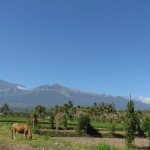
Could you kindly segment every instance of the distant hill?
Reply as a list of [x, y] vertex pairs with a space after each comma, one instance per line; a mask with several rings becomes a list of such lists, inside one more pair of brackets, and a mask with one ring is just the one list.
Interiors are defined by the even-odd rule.
[[[49, 107], [53, 106], [57, 104], [62, 104], [70, 100], [76, 105], [86, 106], [91, 105], [95, 102], [99, 102], [100, 103], [103, 101], [109, 103], [114, 103], [116, 107], [116, 109], [126, 109], [126, 106], [128, 99], [124, 97], [120, 96], [114, 96], [103, 94], [99, 94], [88, 92], [86, 92], [75, 89], [65, 87], [59, 84], [55, 84], [51, 86], [49, 85], [45, 85], [37, 87], [31, 90], [27, 90], [24, 86], [7, 82], [2, 80], [0, 80], [0, 105], [4, 104], [6, 102], [12, 106], [17, 107], [35, 107], [33, 106], [40, 104]], [[148, 109], [150, 108], [150, 104], [146, 104], [138, 101], [134, 101], [135, 103], [135, 108], [145, 110], [143, 109]]]

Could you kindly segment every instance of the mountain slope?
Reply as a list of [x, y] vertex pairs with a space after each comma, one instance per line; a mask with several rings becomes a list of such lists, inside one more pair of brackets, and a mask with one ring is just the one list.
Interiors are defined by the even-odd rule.
[[17, 89], [21, 88], [19, 89], [25, 89], [25, 87], [21, 85], [7, 82], [8, 81], [4, 81], [0, 79], [0, 90], [8, 89], [13, 88], [19, 88]]
[[1, 80], [0, 81], [0, 97], [14, 95], [22, 93], [26, 91], [26, 88], [24, 86], [17, 84], [11, 83]]
[[[103, 94], [97, 94], [88, 92], [84, 92], [79, 90], [68, 88], [58, 84], [55, 84], [51, 86], [50, 85], [46, 85], [40, 86], [31, 90], [24, 90], [24, 86], [21, 86], [17, 84], [8, 84], [10, 83], [3, 81], [5, 82], [0, 82], [0, 84], [2, 83], [0, 91], [0, 104], [4, 104], [2, 103], [7, 102], [12, 106], [25, 107], [34, 106], [39, 104], [44, 105], [47, 107], [50, 107], [55, 105], [58, 104], [60, 105], [70, 100], [76, 105], [80, 105], [84, 106], [91, 105], [95, 102], [99, 102], [100, 104], [103, 100], [104, 101], [108, 103], [113, 103], [115, 104], [117, 109], [125, 109], [128, 99], [120, 96], [112, 97], [114, 96]], [[136, 109], [149, 109], [150, 105], [137, 101], [135, 101], [135, 105]], [[17, 86], [21, 87], [23, 88], [17, 88], [19, 87]]]

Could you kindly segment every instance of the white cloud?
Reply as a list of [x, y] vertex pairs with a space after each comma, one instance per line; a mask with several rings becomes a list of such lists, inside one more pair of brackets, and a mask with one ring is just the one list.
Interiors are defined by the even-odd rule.
[[150, 98], [147, 98], [143, 96], [139, 96], [138, 98], [137, 96], [137, 100], [147, 104], [150, 104]]

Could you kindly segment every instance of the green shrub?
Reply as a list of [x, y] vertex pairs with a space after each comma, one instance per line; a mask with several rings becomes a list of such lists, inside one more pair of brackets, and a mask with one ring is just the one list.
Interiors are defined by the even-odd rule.
[[83, 115], [79, 117], [77, 126], [77, 130], [79, 134], [82, 134], [83, 131], [87, 133], [87, 130], [90, 124], [90, 118], [87, 116]]
[[91, 136], [96, 136], [101, 137], [102, 135], [97, 131], [99, 130], [94, 129], [92, 125], [90, 123], [90, 118], [87, 116], [83, 115], [79, 117], [77, 127], [77, 131], [80, 135], [81, 134], [84, 132]]

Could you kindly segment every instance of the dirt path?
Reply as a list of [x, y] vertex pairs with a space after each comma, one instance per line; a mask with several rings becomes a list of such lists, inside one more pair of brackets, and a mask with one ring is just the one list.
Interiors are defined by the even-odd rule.
[[[99, 143], [108, 143], [114, 146], [120, 147], [124, 147], [126, 146], [125, 143], [125, 139], [123, 138], [97, 138], [81, 137], [53, 137], [53, 139], [55, 139], [59, 141], [60, 140], [61, 142], [61, 140], [68, 141], [72, 143], [75, 143], [83, 145], [95, 145]], [[38, 150], [38, 149], [28, 145], [24, 144], [0, 144], [0, 150]], [[148, 148], [149, 146], [149, 142], [147, 138], [135, 138], [135, 144], [136, 146], [145, 150], [146, 150], [150, 149]], [[58, 141], [58, 146], [59, 144], [59, 143]]]
[[[91, 144], [95, 145], [99, 143], [108, 143], [114, 146], [120, 147], [124, 147], [126, 146], [125, 141], [125, 139], [123, 138], [92, 138], [86, 137], [88, 138], [84, 137], [63, 137], [63, 140], [77, 143], [85, 145], [87, 144], [91, 145]], [[145, 148], [146, 150], [149, 146], [149, 140], [146, 138], [135, 138], [135, 145], [140, 148]]]
[[28, 145], [22, 144], [0, 144], [0, 150], [39, 150], [35, 148]]

